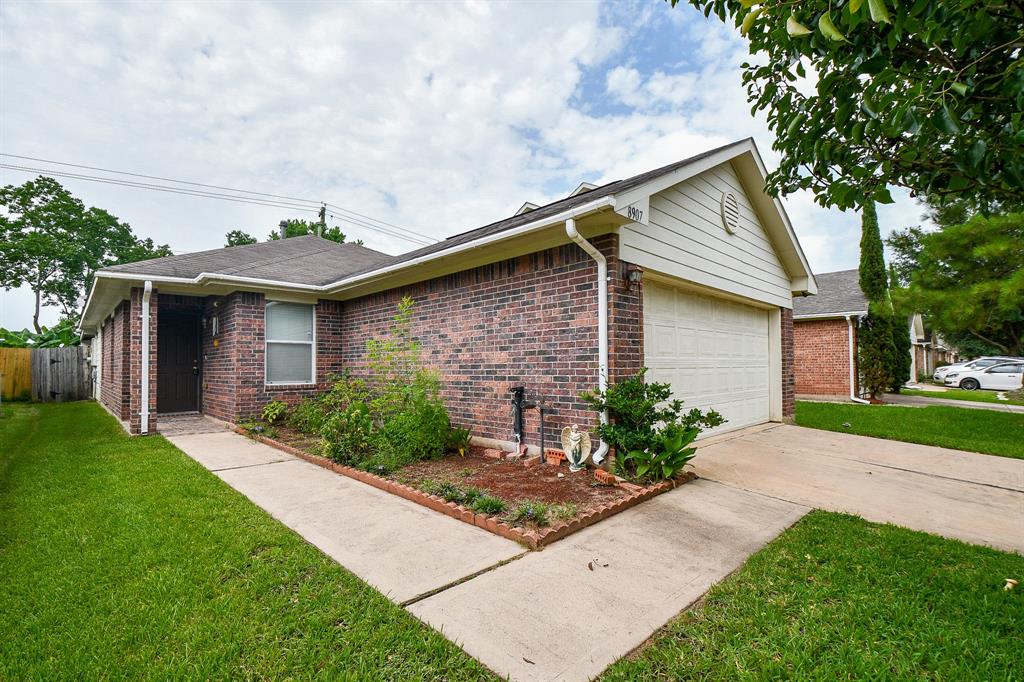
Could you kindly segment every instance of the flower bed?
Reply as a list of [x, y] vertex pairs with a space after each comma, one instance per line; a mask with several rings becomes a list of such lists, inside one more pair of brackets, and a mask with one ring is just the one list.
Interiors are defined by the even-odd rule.
[[[272, 439], [235, 426], [236, 431], [310, 462], [520, 543], [532, 549], [537, 549], [695, 478], [695, 474], [689, 472], [670, 480], [644, 486], [633, 484], [605, 475], [612, 484], [600, 483], [594, 470], [570, 473], [566, 464], [535, 464], [536, 460], [510, 460], [485, 456], [483, 449], [473, 447], [466, 456], [450, 455], [441, 459], [417, 462], [384, 476], [339, 464], [316, 453], [316, 442], [290, 429], [280, 429]], [[477, 511], [472, 507], [475, 501], [447, 499], [438, 492], [451, 496], [471, 489], [501, 501], [505, 505], [501, 511]], [[540, 510], [547, 514], [546, 524], [536, 523]], [[560, 461], [556, 455], [549, 462]]]

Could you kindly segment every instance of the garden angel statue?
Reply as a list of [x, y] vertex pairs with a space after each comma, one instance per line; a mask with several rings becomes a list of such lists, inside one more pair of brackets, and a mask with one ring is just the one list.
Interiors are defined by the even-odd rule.
[[577, 472], [584, 468], [585, 461], [590, 455], [592, 446], [589, 434], [585, 431], [581, 431], [577, 424], [563, 428], [561, 436], [561, 443], [569, 463], [570, 472]]

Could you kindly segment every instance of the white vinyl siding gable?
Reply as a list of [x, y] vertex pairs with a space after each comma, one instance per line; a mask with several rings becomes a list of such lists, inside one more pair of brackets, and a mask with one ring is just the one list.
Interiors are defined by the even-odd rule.
[[[788, 307], [792, 305], [791, 283], [732, 166], [727, 162], [651, 196], [649, 225], [633, 223], [620, 228], [621, 258], [625, 261], [684, 280], [770, 305]], [[722, 224], [721, 201], [723, 192], [730, 192], [736, 197], [739, 207], [739, 220], [734, 234], [729, 234]]]

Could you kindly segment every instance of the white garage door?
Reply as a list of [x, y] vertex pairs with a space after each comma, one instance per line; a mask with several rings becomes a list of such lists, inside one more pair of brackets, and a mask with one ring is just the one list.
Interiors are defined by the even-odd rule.
[[675, 397], [685, 401], [685, 408], [715, 409], [729, 421], [713, 432], [721, 432], [769, 421], [769, 311], [714, 297], [695, 293], [648, 280], [644, 285], [644, 330], [645, 358], [649, 380], [671, 383]]

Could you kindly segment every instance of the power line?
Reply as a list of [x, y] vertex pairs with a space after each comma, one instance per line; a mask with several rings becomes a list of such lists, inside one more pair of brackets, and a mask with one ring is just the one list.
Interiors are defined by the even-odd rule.
[[60, 165], [122, 175], [202, 187], [206, 187], [240, 193], [264, 196], [271, 198], [315, 204], [319, 206], [321, 202], [312, 200], [240, 189], [216, 185], [174, 179], [163, 177], [110, 169], [86, 165], [40, 158], [4, 153], [0, 153], [0, 156], [4, 156], [26, 160]]
[[[102, 172], [200, 187], [215, 189], [273, 199], [312, 205], [319, 208], [323, 202], [313, 200], [241, 189], [138, 173], [116, 170], [100, 167], [0, 152], [0, 156], [53, 164]], [[349, 214], [370, 222], [362, 225], [370, 229], [375, 229], [375, 225], [379, 225], [420, 238], [412, 241], [418, 241], [427, 240], [427, 243], [434, 243], [440, 240], [428, 235], [381, 220], [331, 203], [325, 204], [344, 214]], [[389, 233], [393, 236], [404, 238], [404, 235]]]
[[241, 197], [189, 189], [171, 187], [111, 178], [106, 178], [51, 169], [30, 167], [0, 163], [0, 168], [29, 173], [37, 173], [92, 182], [144, 189], [182, 195], [216, 199], [241, 203], [281, 208], [312, 213], [319, 213], [317, 209], [300, 205]]
[[[105, 184], [157, 191], [181, 195], [215, 199], [240, 203], [298, 211], [314, 214], [319, 213], [318, 209], [289, 203], [242, 197], [198, 190], [171, 187], [114, 178], [107, 178], [58, 170], [0, 163], [0, 168], [30, 173], [42, 173], [55, 176]], [[337, 216], [331, 212], [332, 217], [342, 218], [349, 222], [386, 235], [423, 245], [432, 243], [423, 239], [407, 236], [383, 227], [377, 226], [365, 221], [345, 216]]]
[[330, 217], [344, 221], [344, 223], [351, 223], [357, 225], [391, 236], [424, 245], [429, 245], [434, 243], [423, 239], [407, 236], [387, 229], [382, 227], [368, 224], [360, 220], [331, 212], [327, 212]]

